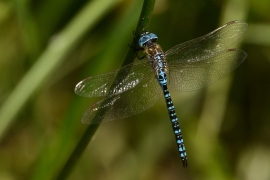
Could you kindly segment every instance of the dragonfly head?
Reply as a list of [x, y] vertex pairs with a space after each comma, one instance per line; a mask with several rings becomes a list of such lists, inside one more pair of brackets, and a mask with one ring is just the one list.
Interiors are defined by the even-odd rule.
[[145, 33], [142, 33], [140, 38], [138, 42], [139, 46], [141, 47], [145, 46], [147, 42], [153, 43], [151, 42], [156, 42], [158, 38], [156, 34], [151, 33], [147, 32], [143, 32]]

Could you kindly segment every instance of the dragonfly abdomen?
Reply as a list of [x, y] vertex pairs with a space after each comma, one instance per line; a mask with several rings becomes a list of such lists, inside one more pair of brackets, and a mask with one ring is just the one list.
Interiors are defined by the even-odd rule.
[[182, 135], [180, 126], [178, 122], [178, 120], [173, 103], [169, 92], [166, 84], [163, 84], [162, 87], [166, 103], [170, 119], [174, 133], [176, 141], [178, 148], [179, 153], [184, 167], [187, 167], [187, 157], [185, 149], [185, 147]]

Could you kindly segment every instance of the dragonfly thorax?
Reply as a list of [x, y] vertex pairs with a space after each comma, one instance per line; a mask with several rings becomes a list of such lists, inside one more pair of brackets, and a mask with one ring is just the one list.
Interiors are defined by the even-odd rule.
[[151, 65], [152, 69], [156, 72], [156, 76], [161, 85], [165, 83], [165, 80], [167, 83], [166, 74], [167, 70], [168, 72], [167, 66], [167, 62], [166, 62], [164, 53], [160, 46], [156, 43], [152, 43], [154, 44], [150, 47], [144, 47], [144, 53], [147, 59]]
[[157, 43], [153, 43], [152, 46], [148, 47], [146, 47], [144, 48], [144, 52], [147, 57], [147, 59], [150, 59], [155, 60], [153, 59], [159, 60], [163, 60], [165, 59], [163, 50], [162, 49]]

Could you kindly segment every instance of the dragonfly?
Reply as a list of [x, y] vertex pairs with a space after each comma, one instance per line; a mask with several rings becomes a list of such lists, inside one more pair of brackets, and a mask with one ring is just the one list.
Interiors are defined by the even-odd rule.
[[245, 60], [247, 56], [246, 52], [240, 49], [228, 48], [244, 34], [248, 27], [246, 22], [237, 20], [230, 22], [203, 36], [177, 45], [173, 47], [164, 53], [160, 46], [157, 43], [158, 38], [155, 34], [147, 32], [142, 33], [139, 39], [138, 43], [144, 54], [144, 58], [136, 60], [132, 63], [112, 72], [107, 73], [87, 78], [79, 82], [75, 88], [75, 94], [86, 97], [103, 97], [105, 98], [89, 107], [84, 113], [81, 120], [86, 124], [98, 124], [102, 122], [108, 122], [113, 120], [126, 118], [141, 112], [153, 106], [160, 98], [163, 94], [166, 103], [169, 116], [175, 137], [180, 157], [184, 167], [187, 167], [187, 156], [181, 130], [173, 103], [167, 85], [178, 91], [191, 91], [200, 89], [215, 82], [235, 69]]

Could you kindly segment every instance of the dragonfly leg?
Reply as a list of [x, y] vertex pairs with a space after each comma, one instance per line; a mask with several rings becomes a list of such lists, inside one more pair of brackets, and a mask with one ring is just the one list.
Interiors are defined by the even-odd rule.
[[139, 57], [138, 53], [139, 51], [143, 51], [145, 49], [141, 48], [136, 48], [128, 44], [128, 45], [134, 52], [137, 58], [140, 60], [145, 58], [145, 56]]

